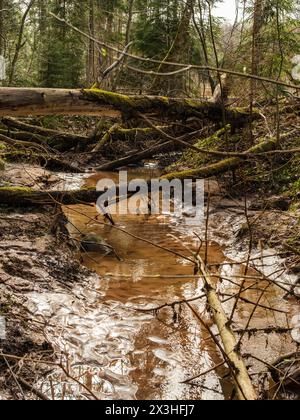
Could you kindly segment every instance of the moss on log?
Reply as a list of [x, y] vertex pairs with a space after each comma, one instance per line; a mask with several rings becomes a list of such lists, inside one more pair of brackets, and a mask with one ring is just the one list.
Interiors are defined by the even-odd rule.
[[[224, 147], [228, 147], [228, 144], [233, 144], [240, 140], [240, 137], [237, 135], [231, 135], [231, 128], [229, 124], [227, 127], [219, 130], [210, 136], [204, 139], [199, 140], [194, 146], [198, 148], [203, 150], [218, 151], [224, 151]], [[180, 166], [199, 167], [206, 164], [211, 163], [219, 159], [219, 157], [203, 153], [197, 153], [195, 150], [189, 149], [183, 155], [179, 161], [174, 165]], [[227, 131], [226, 141], [224, 141], [225, 135]], [[170, 169], [172, 169], [172, 165]]]
[[48, 205], [55, 205], [59, 204], [68, 205], [72, 205], [80, 203], [95, 203], [100, 195], [104, 193], [104, 191], [98, 192], [94, 189], [85, 189], [73, 191], [37, 191], [30, 188], [16, 187], [0, 187], [0, 206], [21, 208], [24, 207], [36, 207]]
[[12, 131], [9, 129], [0, 129], [0, 135], [3, 135], [11, 138], [11, 139], [23, 141], [33, 142], [39, 144], [47, 144], [47, 139], [44, 137], [40, 135], [27, 132], [23, 131]]
[[[134, 114], [138, 111], [144, 113], [151, 113], [177, 119], [184, 119], [190, 117], [196, 117], [202, 119], [208, 119], [219, 122], [223, 120], [222, 107], [218, 104], [214, 104], [208, 101], [202, 101], [191, 99], [170, 98], [158, 96], [130, 96], [97, 89], [78, 90], [29, 88], [0, 88], [0, 116], [57, 115], [92, 115], [112, 117], [119, 117], [123, 114], [127, 115]], [[249, 110], [242, 108], [228, 108], [225, 113], [228, 122], [234, 125], [243, 124], [249, 120]], [[254, 109], [253, 118], [261, 118], [260, 113]]]
[[[222, 106], [206, 101], [201, 101], [193, 99], [189, 99], [171, 98], [159, 96], [130, 96], [106, 91], [99, 89], [84, 89], [84, 98], [89, 101], [93, 101], [102, 105], [106, 105], [114, 107], [124, 114], [129, 114], [137, 112], [148, 113], [156, 113], [163, 114], [171, 118], [188, 118], [190, 117], [207, 118], [213, 121], [222, 121]], [[230, 123], [237, 124], [249, 121], [249, 110], [244, 108], [231, 108], [225, 110], [226, 119]], [[253, 118], [261, 118], [260, 113], [254, 109]]]
[[186, 179], [207, 178], [219, 175], [228, 171], [235, 169], [241, 165], [246, 164], [249, 155], [257, 154], [273, 150], [276, 148], [277, 143], [277, 139], [269, 139], [271, 140], [264, 141], [253, 147], [244, 153], [245, 159], [241, 157], [233, 157], [205, 166], [199, 168], [176, 172], [171, 173], [164, 176], [163, 175], [163, 179], [169, 179], [167, 180], [178, 179]]
[[104, 135], [98, 143], [94, 148], [92, 152], [94, 153], [96, 152], [100, 152], [109, 141], [110, 141], [113, 134], [117, 129], [119, 126], [119, 124], [114, 124]]
[[[140, 142], [145, 141], [151, 139], [156, 139], [161, 137], [161, 135], [158, 131], [151, 128], [134, 128], [130, 129], [122, 128], [119, 126], [111, 133], [111, 137], [112, 141], [116, 141], [116, 140], [120, 141], [129, 142]], [[173, 126], [164, 126], [158, 127], [168, 133], [173, 130]]]

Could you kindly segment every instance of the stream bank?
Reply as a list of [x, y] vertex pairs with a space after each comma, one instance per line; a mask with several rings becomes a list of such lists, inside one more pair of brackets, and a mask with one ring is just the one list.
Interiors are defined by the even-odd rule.
[[[152, 308], [201, 295], [202, 281], [193, 275], [193, 266], [181, 259], [163, 252], [114, 230], [91, 222], [96, 214], [94, 207], [80, 205], [63, 209], [71, 224], [67, 227], [73, 238], [80, 232], [98, 234], [117, 250], [122, 260], [96, 253], [78, 255], [73, 242], [65, 237], [65, 217], [52, 208], [37, 211], [30, 209], [1, 214], [1, 315], [7, 318], [7, 340], [1, 343], [2, 353], [25, 359], [17, 373], [49, 399], [83, 399], [96, 397], [102, 399], [231, 399], [232, 387], [225, 368], [221, 367], [192, 385], [181, 384], [187, 379], [220, 363], [220, 356], [204, 331], [186, 308], [177, 304], [154, 312]], [[216, 182], [210, 184], [212, 195], [210, 225], [209, 261], [213, 270], [224, 278], [219, 291], [225, 295], [236, 293], [236, 287], [226, 279], [238, 280], [244, 265], [235, 263], [246, 260], [249, 243], [245, 236], [243, 202], [224, 197]], [[244, 340], [244, 351], [271, 363], [284, 354], [296, 352], [299, 339], [299, 307], [295, 298], [285, 297], [286, 293], [272, 287], [254, 316], [250, 331]], [[203, 235], [204, 225], [189, 226], [184, 219], [165, 215], [157, 217], [134, 216], [117, 220], [117, 224], [132, 233], [188, 255], [187, 249], [196, 249], [199, 245], [193, 234], [193, 228]], [[266, 273], [277, 272], [280, 281], [297, 286], [298, 276], [290, 274], [289, 266], [294, 267], [294, 260], [287, 264], [286, 255], [279, 258], [275, 249], [264, 248], [258, 240], [252, 253], [257, 259], [255, 266]], [[6, 364], [1, 362], [2, 398], [23, 397], [11, 376]], [[87, 182], [77, 175], [58, 180], [61, 175], [55, 175], [57, 183], [53, 182], [53, 188], [77, 188], [79, 183], [95, 184], [100, 175], [90, 177]], [[254, 306], [244, 301], [240, 306], [235, 322], [235, 330], [242, 330]], [[267, 371], [266, 366], [251, 357], [248, 362], [254, 374]], [[255, 303], [260, 292], [254, 287], [242, 296]], [[210, 317], [205, 311], [205, 301], [195, 302], [195, 308], [211, 323]], [[69, 375], [61, 367], [41, 364], [41, 357], [52, 363], [61, 360]], [[263, 374], [254, 379], [263, 396], [267, 386], [265, 382], [260, 383]], [[296, 398], [298, 393], [293, 391], [285, 391], [284, 398]], [[44, 173], [38, 183], [49, 182], [49, 173]], [[253, 266], [249, 275], [252, 281], [258, 276]], [[12, 369], [19, 369], [21, 365], [11, 360]], [[84, 383], [87, 389], [79, 386], [74, 377]], [[273, 312], [267, 308], [277, 308], [280, 312]], [[287, 214], [283, 213], [280, 220], [286, 220]], [[30, 398], [36, 398], [35, 394], [26, 394]], [[30, 167], [23, 173], [32, 173]], [[230, 311], [230, 301], [225, 310]], [[54, 223], [58, 216], [61, 223]], [[25, 179], [19, 185], [26, 186]], [[290, 228], [290, 221], [284, 225]]]

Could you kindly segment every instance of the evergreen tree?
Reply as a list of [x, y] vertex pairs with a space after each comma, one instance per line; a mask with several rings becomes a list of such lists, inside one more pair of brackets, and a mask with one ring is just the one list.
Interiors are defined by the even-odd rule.
[[[42, 47], [42, 58], [40, 80], [42, 86], [51, 87], [58, 87], [73, 88], [78, 87], [82, 84], [83, 71], [84, 45], [80, 36], [75, 32], [64, 24], [60, 22], [54, 17], [50, 16], [47, 20], [47, 24], [44, 29], [45, 20], [41, 18], [41, 31], [45, 31], [45, 41]], [[83, 3], [79, 0], [75, 1], [67, 0], [53, 0], [47, 3], [47, 12], [51, 11], [56, 15], [70, 22], [75, 26], [84, 29], [86, 10]]]

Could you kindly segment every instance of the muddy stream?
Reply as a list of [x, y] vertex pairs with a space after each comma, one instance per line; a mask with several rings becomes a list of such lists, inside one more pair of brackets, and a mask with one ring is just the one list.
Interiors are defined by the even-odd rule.
[[[98, 234], [116, 250], [121, 259], [100, 253], [81, 253], [82, 263], [99, 275], [90, 275], [87, 285], [76, 285], [72, 292], [32, 294], [31, 299], [32, 310], [36, 313], [52, 319], [46, 330], [47, 337], [58, 350], [66, 353], [68, 367], [71, 373], [100, 399], [229, 399], [232, 392], [232, 386], [225, 367], [193, 381], [192, 385], [182, 383], [223, 361], [208, 333], [185, 305], [164, 308], [156, 313], [145, 310], [176, 301], [193, 298], [202, 294], [202, 279], [194, 276], [194, 266], [184, 259], [161, 250], [127, 235], [108, 226], [103, 226], [92, 220], [97, 214], [95, 207], [80, 205], [63, 209], [70, 223], [69, 230], [74, 238], [78, 238], [78, 230], [86, 234]], [[124, 216], [114, 218], [117, 225], [131, 233], [188, 256], [200, 246], [194, 232], [203, 237], [205, 230], [204, 221], [191, 221], [188, 216], [182, 217], [167, 214], [158, 216]], [[209, 264], [222, 264], [220, 268], [212, 268], [215, 274], [224, 277], [218, 288], [227, 295], [237, 294], [244, 266], [230, 263], [244, 260], [245, 254], [224, 247], [212, 238], [208, 254]], [[284, 312], [278, 313], [262, 308], [257, 309], [251, 323], [251, 327], [259, 328], [276, 325], [285, 327], [287, 323], [284, 311], [289, 312], [289, 320], [297, 313], [297, 308], [283, 298], [280, 288], [270, 287], [259, 304], [269, 307], [275, 307]], [[89, 391], [84, 392], [74, 381], [55, 370], [40, 385], [42, 391], [54, 398], [90, 398]], [[267, 339], [265, 335], [245, 338], [246, 351], [273, 359], [281, 355], [281, 350], [292, 344], [292, 338], [271, 334]], [[256, 302], [261, 292], [255, 285], [258, 275], [258, 271], [249, 270], [246, 286], [254, 286], [243, 294], [243, 298]], [[240, 302], [235, 319], [235, 329], [243, 328], [253, 309], [253, 305]], [[271, 257], [258, 262], [260, 269], [268, 274], [279, 270], [281, 261], [273, 257], [275, 251], [269, 250]], [[194, 308], [217, 332], [206, 309], [205, 299], [193, 303]], [[87, 186], [95, 185], [101, 177], [116, 179], [117, 174], [104, 174], [92, 176], [84, 181]], [[147, 178], [156, 172], [145, 170], [131, 175]], [[288, 283], [294, 281], [290, 276], [282, 275], [280, 280]], [[229, 314], [234, 301], [229, 299], [225, 307]], [[268, 283], [260, 281], [259, 288], [264, 288]], [[253, 372], [257, 371], [257, 366], [253, 365]]]

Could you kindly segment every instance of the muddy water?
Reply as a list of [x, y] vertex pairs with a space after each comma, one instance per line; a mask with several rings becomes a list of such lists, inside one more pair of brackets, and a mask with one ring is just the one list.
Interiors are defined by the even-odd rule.
[[[194, 381], [192, 385], [182, 384], [185, 380], [213, 367], [222, 361], [208, 334], [187, 307], [178, 305], [167, 307], [155, 313], [146, 311], [176, 301], [193, 298], [202, 294], [202, 279], [193, 275], [193, 265], [185, 259], [154, 247], [109, 226], [103, 226], [94, 219], [97, 215], [95, 206], [77, 206], [64, 208], [70, 222], [69, 229], [75, 239], [79, 237], [78, 232], [100, 235], [119, 255], [121, 262], [113, 255], [105, 256], [100, 253], [81, 254], [82, 262], [100, 276], [89, 278], [88, 287], [80, 286], [74, 287], [72, 296], [65, 294], [36, 297], [37, 310], [52, 317], [52, 323], [56, 324], [56, 328], [47, 328], [52, 341], [54, 335], [57, 350], [66, 352], [70, 373], [101, 399], [229, 399], [233, 387], [226, 377], [226, 369], [222, 368]], [[189, 217], [177, 217], [166, 214], [158, 216], [125, 216], [115, 218], [116, 225], [136, 236], [144, 238], [189, 257], [200, 245], [193, 232], [204, 238], [204, 221], [195, 221], [192, 225]], [[210, 264], [224, 264], [214, 272], [224, 278], [219, 289], [227, 296], [237, 292], [244, 269], [243, 265], [228, 265], [236, 259], [225, 256], [225, 249], [212, 241], [209, 248], [208, 259]], [[74, 398], [88, 397], [88, 392], [84, 392], [64, 375], [54, 372], [42, 389], [56, 398]], [[267, 346], [263, 336], [256, 341], [246, 340], [247, 350], [260, 353], [262, 348], [268, 352], [268, 357], [275, 358], [280, 351], [287, 346], [286, 338], [274, 336]], [[251, 327], [259, 328], [274, 325], [286, 326], [286, 314], [272, 312], [263, 308], [258, 308], [251, 322]], [[271, 286], [260, 301], [262, 305], [274, 307], [287, 312], [293, 312], [293, 306], [282, 300], [282, 293]], [[259, 282], [259, 289], [256, 283], [258, 271], [249, 270], [245, 287], [253, 285], [251, 289], [243, 293], [243, 297], [256, 302], [267, 283]], [[245, 303], [238, 305], [235, 328], [244, 327], [253, 309], [253, 305]], [[207, 312], [204, 299], [193, 303], [194, 308], [216, 331]], [[265, 261], [261, 270], [278, 271], [275, 259], [271, 257]], [[94, 185], [102, 177], [116, 178], [116, 174], [103, 174], [88, 178], [86, 185]], [[133, 178], [139, 175], [147, 178], [156, 174], [139, 172], [130, 174]], [[233, 301], [228, 301], [225, 306], [229, 314]], [[287, 276], [280, 276], [280, 280], [291, 281]], [[61, 334], [56, 334], [59, 326]]]

